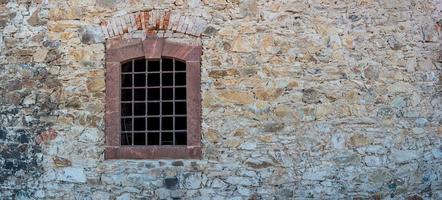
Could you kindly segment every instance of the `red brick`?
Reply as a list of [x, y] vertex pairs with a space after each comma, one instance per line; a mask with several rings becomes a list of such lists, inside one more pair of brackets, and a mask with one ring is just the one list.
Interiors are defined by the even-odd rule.
[[35, 140], [37, 144], [41, 144], [46, 142], [49, 141], [54, 140], [56, 138], [57, 134], [55, 130], [51, 128], [52, 129], [46, 130], [48, 131], [43, 132], [37, 136]]
[[142, 28], [141, 17], [141, 12], [137, 12], [139, 13], [135, 14], [136, 30], [142, 30], [143, 26]]

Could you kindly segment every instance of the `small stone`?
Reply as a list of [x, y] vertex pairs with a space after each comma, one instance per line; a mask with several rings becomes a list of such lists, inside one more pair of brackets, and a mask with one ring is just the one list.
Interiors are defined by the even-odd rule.
[[419, 156], [417, 152], [418, 151], [412, 150], [401, 150], [393, 149], [391, 152], [391, 156], [393, 160], [397, 163], [404, 163], [409, 162], [413, 160], [418, 158]]
[[180, 6], [184, 5], [184, 0], [175, 0], [174, 3], [175, 5]]
[[275, 165], [271, 163], [266, 161], [247, 161], [249, 162], [244, 163], [248, 166], [254, 169], [259, 169], [266, 168], [274, 166]]
[[311, 89], [307, 89], [303, 90], [303, 94], [302, 101], [305, 103], [309, 103], [307, 104], [314, 103], [320, 103], [321, 101], [320, 96], [321, 98], [321, 95], [318, 90], [310, 88]]
[[44, 190], [39, 190], [35, 192], [34, 195], [36, 197], [40, 199], [44, 198], [45, 197], [45, 193]]
[[423, 198], [418, 195], [411, 195], [413, 196], [409, 196], [405, 199], [408, 200], [425, 200]]
[[9, 10], [6, 6], [2, 5], [0, 5], [0, 28], [4, 28], [7, 24], [9, 21], [11, 17]]
[[390, 36], [387, 38], [387, 42], [391, 49], [396, 50], [402, 49], [400, 48], [402, 47], [394, 36]]
[[43, 48], [38, 50], [34, 53], [33, 57], [33, 61], [36, 62], [43, 62], [45, 59], [47, 55], [47, 53], [50, 51], [47, 49]]
[[242, 143], [240, 146], [240, 149], [247, 150], [255, 150], [256, 148], [256, 143], [250, 142], [244, 142], [246, 143]]
[[28, 25], [34, 26], [38, 26], [47, 24], [46, 23], [46, 21], [44, 21], [40, 18], [39, 13], [40, 13], [40, 9], [38, 9], [33, 12], [33, 13], [27, 21], [30, 24]]
[[431, 151], [432, 154], [435, 158], [440, 159], [442, 158], [442, 146], [438, 148], [436, 148], [432, 150]]
[[241, 14], [244, 16], [249, 16], [253, 17], [257, 16], [258, 12], [258, 5], [256, 1], [257, 0], [242, 0], [244, 1], [240, 1], [240, 5]]
[[214, 144], [218, 143], [219, 141], [219, 135], [217, 131], [212, 129], [209, 129], [205, 134], [205, 138], [210, 142]]
[[209, 77], [216, 79], [217, 79], [233, 76], [237, 76], [239, 73], [237, 69], [230, 69], [226, 70], [214, 70], [209, 72]]
[[61, 53], [58, 50], [52, 49], [50, 50], [49, 50], [44, 61], [45, 62], [49, 63], [57, 60], [61, 58], [62, 57]]
[[238, 193], [239, 193], [244, 196], [249, 196], [251, 194], [251, 190], [245, 187], [239, 186], [237, 188]]
[[361, 134], [356, 134], [352, 136], [351, 136], [347, 144], [352, 147], [359, 147], [368, 145], [370, 142], [369, 138], [368, 138], [365, 136]]
[[273, 135], [271, 134], [267, 134], [269, 135], [262, 135], [258, 136], [258, 140], [259, 140], [264, 143], [269, 143], [273, 141], [274, 139]]
[[97, 92], [102, 91], [105, 89], [105, 82], [104, 78], [95, 78], [93, 79], [89, 79], [87, 83], [87, 87], [89, 91], [93, 92]]
[[233, 185], [252, 186], [257, 184], [257, 182], [255, 181], [252, 180], [254, 179], [243, 177], [229, 176], [225, 181], [230, 184]]
[[200, 174], [188, 174], [186, 178], [185, 179], [184, 184], [184, 188], [189, 189], [197, 189], [201, 188], [202, 181], [201, 176]]
[[279, 49], [275, 46], [274, 37], [273, 35], [267, 35], [262, 39], [259, 51], [264, 54], [267, 53], [272, 53], [270, 54], [277, 53]]
[[84, 129], [78, 139], [79, 139], [80, 142], [91, 143], [96, 143], [101, 140], [103, 136], [101, 135], [99, 130], [97, 129], [88, 128]]
[[5, 140], [7, 135], [7, 131], [4, 129], [0, 127], [0, 140]]
[[70, 8], [55, 8], [49, 9], [48, 16], [51, 21], [64, 20], [79, 20], [82, 16], [84, 12], [79, 8], [77, 7], [72, 7]]
[[255, 95], [257, 99], [265, 101], [273, 101], [279, 97], [283, 94], [284, 90], [280, 88], [269, 88], [267, 89], [258, 89], [255, 91]]
[[427, 119], [423, 118], [419, 118], [415, 120], [416, 126], [419, 127], [425, 127], [427, 125], [428, 121]]
[[62, 181], [74, 183], [86, 183], [86, 176], [84, 173], [84, 169], [82, 168], [70, 167], [66, 167], [68, 168], [64, 168], [58, 173], [57, 180]]
[[337, 149], [344, 149], [345, 147], [345, 137], [343, 135], [339, 134], [334, 134], [331, 139], [331, 143], [334, 148]]
[[236, 52], [251, 52], [256, 51], [255, 46], [256, 48], [256, 41], [252, 40], [254, 39], [250, 37], [241, 36], [237, 36], [233, 41], [231, 47], [231, 51]]
[[388, 107], [381, 107], [383, 108], [379, 108], [377, 112], [377, 116], [378, 116], [382, 118], [389, 118], [393, 116], [394, 116], [394, 110], [392, 108]]
[[91, 25], [83, 27], [80, 31], [81, 37], [81, 42], [85, 44], [90, 44], [101, 43], [105, 41], [105, 39], [100, 26], [96, 25], [92, 26]]
[[47, 131], [43, 132], [37, 136], [35, 140], [37, 144], [39, 144], [55, 139], [57, 136], [57, 134], [55, 130], [54, 129], [50, 129]]
[[97, 6], [106, 7], [114, 7], [119, 5], [120, 1], [121, 0], [96, 0], [96, 4]]
[[92, 195], [92, 199], [95, 200], [107, 200], [111, 199], [110, 196], [111, 195], [107, 192], [99, 191], [95, 191]]
[[369, 167], [379, 167], [383, 165], [383, 161], [382, 157], [376, 156], [366, 156], [364, 159], [364, 163]]
[[225, 188], [229, 185], [227, 184], [223, 181], [217, 178], [216, 179], [212, 181], [211, 186], [213, 188]]
[[326, 169], [322, 169], [318, 167], [314, 166], [316, 167], [310, 168], [303, 174], [302, 178], [308, 180], [314, 180], [318, 181], [325, 180], [329, 175], [330, 177], [330, 171]]
[[265, 123], [264, 126], [264, 131], [267, 132], [277, 132], [282, 130], [283, 128], [284, 130], [285, 124], [281, 122], [268, 122], [270, 123]]
[[167, 189], [174, 190], [178, 188], [178, 178], [174, 177], [170, 178], [165, 178], [164, 181], [164, 185]]
[[53, 158], [54, 165], [57, 167], [70, 167], [72, 165], [70, 160], [60, 157], [57, 156]]
[[232, 103], [243, 104], [251, 104], [254, 100], [254, 99], [251, 93], [247, 92], [237, 91], [225, 91], [220, 94], [221, 98], [222, 96], [227, 101]]
[[408, 73], [409, 72], [414, 72], [417, 64], [416, 61], [416, 59], [414, 58], [409, 58], [411, 59], [407, 59], [407, 61], [405, 67]]
[[214, 36], [218, 31], [217, 29], [211, 26], [209, 26], [204, 30], [203, 34], [209, 36]]
[[402, 97], [397, 97], [392, 101], [391, 105], [396, 108], [402, 110], [400, 109], [404, 109], [406, 106], [406, 102], [404, 98]]
[[14, 199], [17, 200], [29, 200], [33, 199], [31, 198], [30, 197], [26, 191], [18, 191], [20, 192], [16, 192], [18, 193], [16, 194]]
[[164, 188], [160, 188], [156, 190], [155, 189], [155, 193], [158, 197], [158, 199], [165, 199], [169, 198], [171, 192], [170, 191], [170, 190]]
[[125, 193], [121, 195], [116, 198], [116, 200], [130, 200], [131, 199], [131, 195], [129, 193]]
[[379, 66], [375, 65], [369, 65], [366, 69], [365, 67], [364, 74], [365, 78], [366, 78], [370, 80], [377, 80], [379, 77]]
[[184, 166], [184, 163], [181, 161], [174, 161], [170, 164], [173, 166]]
[[426, 59], [424, 60], [419, 62], [418, 67], [419, 70], [422, 71], [431, 71], [434, 67], [433, 63], [430, 59]]
[[49, 48], [56, 48], [60, 47], [61, 43], [59, 40], [47, 40], [43, 41], [43, 46]]
[[185, 196], [185, 191], [179, 190], [174, 190], [170, 192], [170, 197], [172, 197], [172, 199], [180, 199]]

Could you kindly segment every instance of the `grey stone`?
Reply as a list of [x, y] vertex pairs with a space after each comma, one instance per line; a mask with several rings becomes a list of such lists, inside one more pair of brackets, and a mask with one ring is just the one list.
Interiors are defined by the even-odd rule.
[[257, 16], [258, 12], [258, 5], [256, 1], [257, 0], [245, 0], [240, 2], [240, 6], [241, 14], [244, 16], [249, 16], [253, 17]]
[[416, 126], [419, 127], [423, 127], [427, 125], [428, 121], [427, 119], [423, 118], [419, 118], [415, 120]]
[[156, 190], [155, 191], [156, 197], [157, 195], [159, 199], [166, 199], [170, 197], [170, 192], [171, 194], [170, 190], [168, 190], [164, 188], [160, 188]]
[[116, 198], [116, 200], [130, 200], [131, 199], [131, 195], [129, 193], [125, 193], [121, 195]]
[[81, 37], [81, 42], [87, 44], [103, 43], [105, 39], [101, 29], [99, 26], [91, 25], [83, 27], [80, 31]]
[[407, 72], [414, 72], [416, 67], [417, 63], [415, 58], [409, 58], [411, 59], [407, 59], [406, 65], [405, 65]]
[[107, 200], [111, 199], [110, 196], [109, 192], [99, 191], [95, 191], [92, 196], [92, 199], [95, 200]]
[[174, 161], [170, 164], [173, 166], [184, 166], [184, 163], [181, 161]]
[[391, 154], [393, 160], [397, 163], [404, 163], [409, 162], [413, 160], [418, 158], [419, 156], [418, 152], [414, 150], [404, 150], [392, 149]]
[[441, 147], [433, 149], [431, 152], [433, 156], [437, 159], [441, 159], [442, 157], [442, 145]]
[[212, 36], [217, 35], [215, 34], [219, 31], [217, 29], [211, 26], [210, 26], [206, 27], [206, 28], [203, 33], [205, 35]]
[[86, 175], [84, 174], [84, 170], [83, 168], [71, 167], [67, 167], [62, 169], [58, 172], [57, 180], [68, 182], [77, 183], [85, 183], [86, 181]]
[[311, 167], [313, 168], [309, 168], [306, 172], [303, 173], [302, 178], [308, 180], [318, 180], [316, 181], [324, 180], [329, 176], [331, 175], [331, 171], [329, 169], [316, 167]]
[[106, 7], [115, 7], [119, 5], [121, 3], [123, 3], [119, 0], [96, 0], [96, 4], [99, 6]]
[[377, 156], [366, 156], [364, 159], [364, 163], [369, 167], [378, 167], [383, 165], [384, 163], [383, 157]]
[[44, 47], [51, 48], [59, 48], [61, 44], [61, 41], [59, 40], [44, 40], [46, 41], [42, 41], [44, 42], [42, 43]]
[[6, 130], [0, 127], [0, 140], [5, 140], [7, 135], [8, 134]]
[[237, 189], [238, 193], [244, 196], [248, 196], [252, 193], [250, 189], [247, 188], [242, 186], [238, 186]]
[[217, 178], [216, 179], [212, 181], [211, 186], [211, 187], [216, 189], [219, 188], [225, 188], [229, 185], [227, 184], [223, 181]]
[[264, 124], [264, 131], [267, 132], [274, 132], [281, 131], [283, 128], [284, 130], [285, 124], [281, 122], [268, 122]]
[[257, 183], [254, 179], [245, 177], [241, 177], [231, 176], [224, 181], [230, 184], [235, 185], [250, 186], [257, 185]]
[[184, 188], [189, 189], [197, 189], [201, 188], [202, 180], [201, 174], [188, 174], [184, 181]]
[[344, 136], [340, 134], [334, 134], [333, 136], [332, 134], [331, 142], [332, 146], [336, 149], [344, 149], [345, 147], [345, 136]]
[[29, 25], [34, 26], [38, 26], [46, 24], [46, 21], [41, 19], [40, 17], [40, 13], [41, 11], [42, 10], [38, 9], [34, 11], [32, 15], [31, 15], [27, 21]]
[[164, 181], [164, 186], [168, 189], [169, 189], [173, 190], [178, 188], [178, 178], [174, 177], [172, 178], [165, 178]]
[[247, 150], [255, 150], [256, 148], [256, 144], [255, 142], [251, 142], [247, 141], [248, 142], [245, 142], [240, 145], [240, 149]]
[[406, 106], [406, 102], [404, 98], [402, 97], [396, 97], [391, 103], [392, 106], [396, 108], [401, 110], [405, 108]]
[[317, 103], [321, 102], [321, 95], [319, 91], [315, 89], [311, 88], [309, 89], [307, 89], [303, 90], [303, 92], [302, 101], [305, 103], [309, 103], [307, 104], [313, 103]]
[[366, 78], [370, 80], [377, 80], [379, 77], [379, 72], [380, 74], [379, 67], [378, 65], [369, 65], [366, 69], [365, 67], [364, 74], [365, 78]]

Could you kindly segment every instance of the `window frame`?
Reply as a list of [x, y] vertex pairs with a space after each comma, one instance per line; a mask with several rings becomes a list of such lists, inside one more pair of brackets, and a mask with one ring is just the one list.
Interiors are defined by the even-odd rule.
[[[163, 38], [133, 39], [118, 39], [108, 39], [106, 43], [106, 73], [105, 82], [106, 86], [105, 121], [105, 133], [106, 137], [105, 156], [105, 160], [112, 159], [201, 159], [201, 111], [200, 72], [200, 61], [202, 53], [202, 49], [200, 45], [191, 45], [171, 42]], [[121, 145], [120, 137], [121, 123], [121, 64], [126, 61], [143, 57], [146, 59], [158, 59], [165, 57], [178, 59], [186, 63], [186, 75], [187, 133], [187, 145], [177, 146], [129, 146]]]

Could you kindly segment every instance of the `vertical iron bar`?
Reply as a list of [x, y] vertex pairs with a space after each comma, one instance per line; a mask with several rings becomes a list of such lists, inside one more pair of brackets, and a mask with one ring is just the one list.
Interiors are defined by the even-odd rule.
[[163, 119], [162, 114], [162, 85], [163, 87], [162, 80], [162, 60], [160, 57], [160, 64], [159, 62], [160, 72], [160, 88], [159, 86], [160, 97], [159, 101], [160, 103], [160, 114], [159, 112], [160, 118], [160, 124], [159, 128], [160, 126], [159, 139], [159, 145], [163, 145], [161, 144], [162, 140], [162, 117]]
[[172, 145], [176, 145], [175, 136], [176, 132], [175, 131], [175, 122], [176, 118], [175, 114], [175, 87], [176, 83], [175, 76], [176, 78], [175, 62], [175, 58], [173, 58], [173, 71], [172, 69], [173, 77], [173, 88], [172, 86], [173, 94], [172, 102], [173, 106], [173, 114], [172, 112], [173, 118], [173, 127], [172, 131], [173, 141]]
[[131, 136], [131, 143], [132, 141], [131, 145], [134, 145], [134, 131], [133, 133], [134, 129], [134, 95], [135, 97], [134, 92], [134, 68], [135, 68], [134, 64], [134, 60], [130, 61], [132, 62], [132, 72], [131, 76], [132, 86], [132, 94], [131, 111], [132, 109], [131, 117], [132, 121], [131, 134], [132, 138]]
[[145, 59], [145, 92], [145, 103], [144, 101], [145, 107], [145, 115], [146, 117], [145, 122], [145, 126], [146, 132], [144, 133], [145, 135], [145, 144], [147, 147], [148, 141], [148, 135], [147, 131], [149, 130], [148, 127], [148, 117], [147, 119], [148, 113], [148, 61], [149, 60]]

